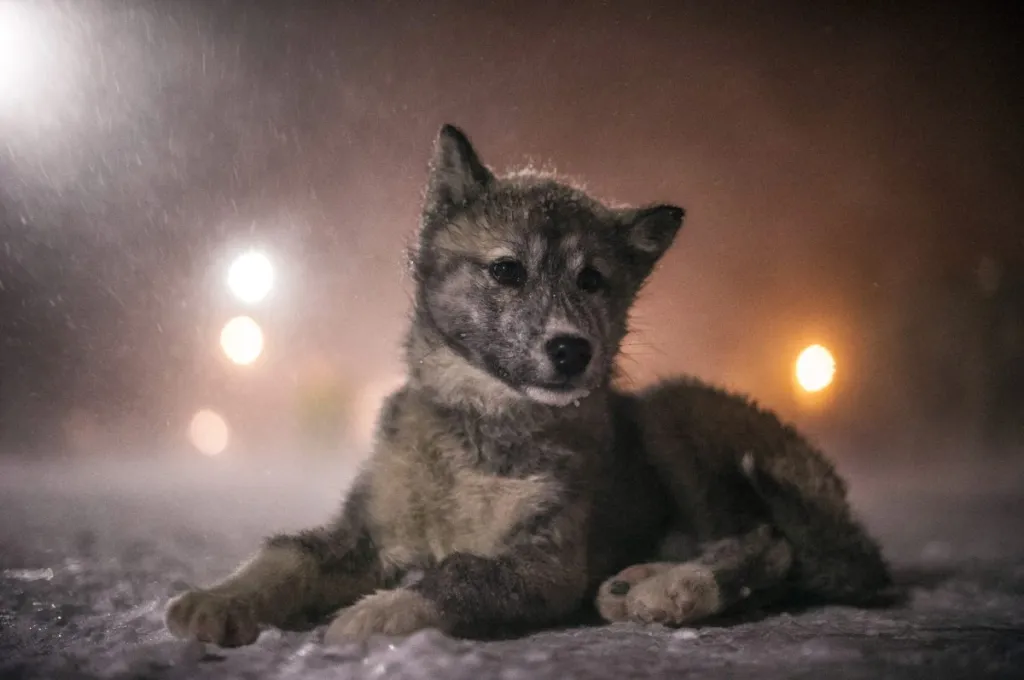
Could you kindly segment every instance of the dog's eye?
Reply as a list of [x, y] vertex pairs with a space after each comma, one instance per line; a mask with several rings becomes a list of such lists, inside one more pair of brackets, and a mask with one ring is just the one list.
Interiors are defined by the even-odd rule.
[[605, 280], [602, 274], [597, 270], [592, 267], [585, 267], [579, 274], [577, 278], [577, 284], [580, 289], [589, 293], [600, 291], [604, 286]]
[[525, 282], [527, 274], [525, 267], [518, 261], [511, 259], [500, 259], [493, 262], [489, 265], [489, 272], [496, 282], [504, 286], [517, 287], [521, 286]]

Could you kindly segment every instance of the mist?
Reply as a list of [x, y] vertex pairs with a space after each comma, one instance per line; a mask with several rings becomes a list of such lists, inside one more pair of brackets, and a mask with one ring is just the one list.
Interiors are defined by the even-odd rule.
[[[359, 677], [438, 675], [471, 678], [514, 661], [527, 677], [620, 677], [657, 643], [659, 668], [764, 678], [765, 663], [797, 673], [816, 663], [892, 677], [897, 667], [1014, 673], [1021, 663], [1024, 457], [1024, 62], [1019, 18], [990, 9], [778, 3], [496, 3], [0, 0], [0, 636], [0, 674], [22, 677], [330, 677], [339, 665]], [[686, 224], [640, 297], [620, 364], [624, 390], [683, 372], [749, 395], [799, 428], [826, 452], [849, 483], [851, 502], [914, 595], [909, 605], [888, 613], [854, 613], [839, 608], [679, 633], [631, 628], [552, 632], [487, 648], [419, 636], [402, 645], [323, 652], [307, 633], [274, 632], [234, 657], [172, 644], [161, 617], [168, 595], [224, 576], [268, 534], [315, 525], [329, 518], [371, 447], [377, 407], [402, 381], [402, 340], [413, 294], [406, 253], [416, 234], [429, 154], [441, 124], [458, 124], [495, 169], [552, 168], [608, 202], [685, 205]], [[830, 350], [836, 369], [822, 390], [810, 390], [796, 376], [798, 356], [813, 344]], [[237, 273], [239, 256], [264, 259]]]
[[[500, 169], [532, 164], [554, 167], [605, 199], [626, 202], [676, 201], [689, 209], [684, 231], [643, 294], [622, 363], [626, 387], [685, 371], [750, 394], [851, 458], [929, 460], [939, 451], [971, 460], [1020, 456], [1024, 407], [1024, 326], [1021, 216], [1020, 48], [1009, 18], [977, 11], [835, 10], [615, 6], [505, 9], [416, 4], [142, 3], [13, 2], [4, 4], [5, 94], [0, 113], [0, 427], [5, 454], [26, 457], [83, 452], [149, 456], [156, 449], [189, 455], [188, 422], [200, 408], [220, 412], [232, 430], [232, 456], [269, 442], [284, 452], [316, 443], [340, 451], [367, 446], [375, 402], [401, 377], [400, 346], [410, 295], [404, 252], [415, 232], [429, 148], [439, 124], [451, 120], [468, 130], [487, 162]], [[261, 305], [240, 305], [223, 285], [231, 257], [252, 248], [265, 253], [275, 266], [275, 286]], [[836, 380], [824, 396], [808, 401], [794, 385], [791, 368], [801, 347], [821, 342], [836, 354]], [[266, 347], [255, 366], [233, 366], [217, 346], [222, 325], [235, 314], [251, 314], [263, 328]]]

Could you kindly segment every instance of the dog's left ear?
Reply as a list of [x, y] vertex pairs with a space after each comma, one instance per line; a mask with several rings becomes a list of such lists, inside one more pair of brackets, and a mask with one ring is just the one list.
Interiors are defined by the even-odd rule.
[[452, 207], [461, 205], [480, 193], [494, 180], [492, 173], [483, 165], [465, 133], [454, 125], [446, 124], [441, 129], [436, 140], [434, 154], [431, 164], [427, 199], [436, 207]]
[[685, 209], [667, 203], [642, 208], [625, 210], [620, 213], [620, 218], [626, 231], [627, 242], [636, 257], [642, 261], [648, 261], [653, 265], [671, 245], [683, 222]]

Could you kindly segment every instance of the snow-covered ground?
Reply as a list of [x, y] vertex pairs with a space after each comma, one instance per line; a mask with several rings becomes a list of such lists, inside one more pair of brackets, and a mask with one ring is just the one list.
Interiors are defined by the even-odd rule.
[[321, 648], [321, 632], [265, 632], [255, 646], [233, 651], [173, 641], [162, 627], [162, 610], [168, 596], [192, 583], [199, 584], [221, 577], [253, 548], [262, 534], [314, 524], [329, 514], [352, 474], [340, 465], [300, 467], [269, 463], [245, 467], [223, 460], [198, 459], [178, 462], [78, 462], [73, 464], [20, 466], [0, 463], [0, 676], [22, 678], [506, 678], [510, 679], [629, 678], [941, 678], [1024, 677], [1024, 488], [1019, 475], [1001, 474], [966, 482], [963, 474], [931, 470], [929, 478], [907, 472], [881, 471], [851, 477], [855, 501], [874, 532], [881, 537], [903, 580], [913, 586], [909, 607], [869, 612], [837, 607], [778, 614], [731, 624], [679, 630], [623, 625], [547, 631], [519, 639], [485, 643], [451, 640], [431, 630], [403, 640], [376, 640], [343, 648]]

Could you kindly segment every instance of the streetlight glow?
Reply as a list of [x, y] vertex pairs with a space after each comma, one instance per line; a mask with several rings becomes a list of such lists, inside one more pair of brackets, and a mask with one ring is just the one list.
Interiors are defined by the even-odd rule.
[[226, 323], [221, 332], [220, 337], [221, 347], [228, 359], [239, 365], [249, 365], [256, 361], [262, 353], [264, 344], [264, 338], [262, 330], [257, 322], [248, 316], [239, 316], [233, 318]]
[[232, 293], [240, 300], [250, 305], [261, 301], [268, 295], [273, 284], [274, 276], [273, 266], [267, 256], [257, 251], [249, 251], [238, 256], [229, 267], [227, 278], [227, 284]]
[[800, 386], [807, 392], [818, 392], [829, 386], [833, 381], [836, 369], [836, 362], [831, 352], [824, 346], [817, 344], [806, 347], [800, 354], [796, 363], [796, 379]]
[[229, 428], [224, 418], [214, 411], [207, 409], [202, 409], [195, 414], [189, 424], [188, 433], [189, 440], [198, 451], [209, 456], [214, 456], [223, 452], [227, 447], [230, 436]]

